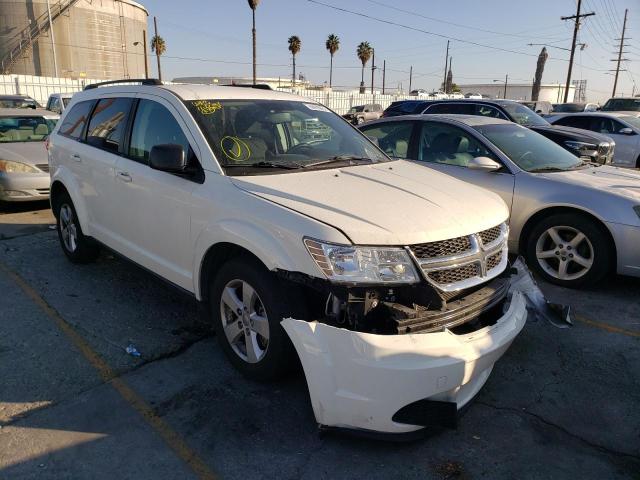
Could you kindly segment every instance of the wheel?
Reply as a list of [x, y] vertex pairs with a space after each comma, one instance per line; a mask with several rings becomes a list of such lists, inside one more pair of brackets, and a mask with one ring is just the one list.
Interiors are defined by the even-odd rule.
[[99, 254], [99, 247], [91, 238], [84, 235], [80, 226], [74, 205], [68, 194], [64, 194], [55, 202], [55, 214], [57, 222], [57, 227], [58, 235], [62, 249], [71, 262], [76, 263], [89, 263], [95, 260]]
[[357, 117], [356, 120], [356, 124], [359, 125], [364, 123], [365, 121], [363, 117]]
[[295, 359], [295, 351], [286, 333], [280, 323], [282, 319], [290, 317], [301, 318], [294, 312], [292, 295], [283, 292], [277, 279], [258, 261], [242, 257], [238, 257], [227, 262], [219, 271], [213, 283], [210, 294], [210, 307], [218, 340], [223, 350], [233, 365], [244, 375], [255, 380], [266, 381], [281, 377], [288, 372]]
[[639, 156], [636, 161], [636, 168], [640, 169], [640, 156]]
[[542, 220], [533, 227], [526, 248], [526, 255], [529, 266], [546, 280], [555, 284], [572, 288], [592, 285], [596, 283], [611, 271], [613, 258], [610, 241], [601, 227], [587, 217], [577, 214], [557, 214]]

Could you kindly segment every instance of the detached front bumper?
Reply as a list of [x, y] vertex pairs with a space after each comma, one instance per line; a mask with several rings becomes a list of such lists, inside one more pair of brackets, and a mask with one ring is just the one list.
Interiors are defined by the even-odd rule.
[[[422, 420], [414, 424], [406, 422], [411, 410], [420, 409], [420, 403], [449, 406], [454, 415], [476, 395], [488, 378], [496, 361], [501, 357], [524, 326], [527, 316], [527, 304], [525, 293], [516, 286], [509, 290], [504, 313], [494, 324], [468, 334], [458, 335], [447, 329], [441, 332], [397, 335], [380, 335], [353, 331], [334, 327], [322, 323], [288, 319], [282, 320], [282, 325], [294, 344], [304, 369], [316, 420], [322, 426], [347, 428], [380, 433], [404, 434], [422, 429], [426, 425], [436, 425], [438, 421], [431, 422], [422, 415]], [[530, 273], [519, 271], [519, 275]], [[404, 422], [395, 421], [400, 417]]]

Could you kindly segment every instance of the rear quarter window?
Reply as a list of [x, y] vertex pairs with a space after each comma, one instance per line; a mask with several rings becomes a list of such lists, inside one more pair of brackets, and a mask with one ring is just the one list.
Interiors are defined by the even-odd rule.
[[68, 111], [64, 118], [58, 131], [59, 134], [73, 139], [79, 140], [82, 138], [83, 132], [88, 120], [89, 115], [95, 101], [91, 100], [77, 103]]

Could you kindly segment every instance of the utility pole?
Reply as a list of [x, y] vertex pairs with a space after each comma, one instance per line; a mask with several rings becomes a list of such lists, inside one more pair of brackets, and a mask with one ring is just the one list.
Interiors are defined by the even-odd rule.
[[383, 60], [383, 68], [382, 87], [382, 95], [385, 95], [385, 88], [386, 70], [386, 60]]
[[[155, 46], [157, 61], [158, 76], [158, 80], [162, 80], [161, 68], [160, 55], [157, 48], [157, 43]], [[159, 37], [158, 38], [157, 20], [155, 16], [154, 17], [154, 29], [156, 42]]]
[[372, 55], [371, 74], [371, 94], [375, 93], [374, 92], [374, 73], [376, 68], [375, 65], [375, 49], [372, 49]]
[[570, 55], [567, 77], [564, 95], [564, 103], [568, 102], [568, 96], [570, 87], [572, 70], [578, 32], [581, 18], [595, 15], [594, 12], [584, 14], [580, 14], [581, 4], [582, 0], [578, 0], [577, 5], [577, 10], [576, 15], [571, 16], [561, 17], [561, 20], [574, 20], [574, 30]]
[[412, 89], [412, 66], [410, 66], [409, 79], [409, 93], [411, 93]]
[[47, 11], [48, 15], [49, 27], [51, 34], [51, 40], [53, 53], [53, 57], [55, 77], [58, 77], [58, 69], [56, 52], [55, 41], [54, 31], [53, 29], [51, 11], [50, 6], [50, 2], [51, 1], [47, 0]]
[[[621, 35], [616, 67], [612, 97], [615, 97], [620, 66], [622, 59], [623, 50], [625, 38], [626, 24], [627, 19], [628, 9], [625, 9], [625, 13], [622, 31], [622, 35]], [[611, 61], [616, 61], [615, 59]]]
[[147, 44], [146, 25], [143, 31], [143, 48], [144, 56], [145, 78], [149, 78], [148, 70], [147, 53]]
[[450, 42], [448, 39], [447, 44], [445, 59], [445, 64], [443, 81], [443, 85], [444, 93], [447, 93], [446, 90], [447, 73], [449, 54], [448, 56]]
[[508, 78], [508, 74], [506, 74], [505, 78], [504, 91], [503, 98], [506, 99], [507, 99], [507, 92]]

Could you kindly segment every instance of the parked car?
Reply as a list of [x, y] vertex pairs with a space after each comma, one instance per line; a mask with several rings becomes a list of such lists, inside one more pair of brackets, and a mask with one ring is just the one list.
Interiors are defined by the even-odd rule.
[[416, 161], [433, 169], [498, 193], [510, 208], [510, 250], [524, 255], [529, 266], [548, 281], [562, 286], [575, 287], [598, 284], [609, 271], [640, 277], [640, 172], [585, 163], [534, 131], [498, 118], [460, 115], [425, 116], [421, 115], [379, 120], [362, 126], [360, 130], [370, 137], [377, 138], [379, 146], [390, 155]]
[[532, 110], [536, 113], [543, 115], [546, 115], [552, 112], [553, 108], [551, 103], [547, 101], [520, 101], [521, 104], [524, 105]]
[[49, 168], [45, 140], [52, 130], [58, 117], [48, 112], [35, 110], [13, 109], [0, 108], [0, 201], [9, 202], [15, 202], [39, 200], [45, 200], [49, 198]]
[[37, 101], [30, 97], [25, 95], [0, 95], [0, 108], [33, 108], [31, 109], [41, 108]]
[[383, 108], [378, 104], [368, 104], [366, 105], [356, 106], [351, 108], [343, 117], [350, 122], [357, 125], [371, 120], [378, 119], [382, 116]]
[[478, 93], [466, 93], [464, 96], [465, 98], [470, 99], [481, 99], [483, 98], [482, 94]]
[[592, 103], [570, 102], [568, 103], [563, 103], [553, 104], [552, 113], [572, 113], [589, 112], [593, 112], [598, 111], [601, 107], [596, 103]]
[[611, 98], [602, 106], [601, 111], [606, 112], [633, 112], [636, 114], [640, 113], [640, 98], [634, 97], [626, 97], [622, 98]]
[[592, 113], [551, 115], [548, 119], [553, 125], [566, 126], [588, 130], [604, 134], [613, 139], [616, 145], [613, 160], [614, 165], [640, 168], [640, 118], [625, 113], [609, 112], [594, 112]]
[[401, 115], [407, 115], [412, 114], [421, 113], [429, 102], [425, 100], [421, 101], [413, 100], [399, 100], [391, 103], [383, 112], [381, 117], [391, 117]]
[[[507, 269], [507, 207], [498, 195], [409, 162], [390, 159], [363, 135], [319, 103], [276, 91], [200, 85], [163, 85], [147, 79], [140, 85], [99, 84], [75, 94], [49, 139], [52, 208], [56, 218], [62, 252], [74, 263], [94, 261], [103, 244], [195, 296], [215, 327], [219, 343], [233, 365], [247, 376], [263, 380], [279, 376], [291, 367], [294, 351], [301, 357], [317, 422], [324, 425], [390, 433], [414, 432], [429, 422], [448, 422], [482, 387], [495, 363], [524, 325], [526, 310], [522, 283], [510, 282], [511, 269]], [[309, 121], [331, 134], [306, 142], [304, 130]], [[424, 411], [440, 412], [426, 421]]]
[[591, 161], [602, 164], [610, 163], [614, 153], [615, 143], [611, 138], [598, 133], [566, 127], [553, 126], [546, 120], [527, 107], [515, 101], [507, 100], [465, 100], [461, 101], [449, 100], [427, 102], [420, 113], [427, 114], [455, 114], [476, 115], [485, 117], [505, 119], [525, 126], [550, 139], [576, 156], [587, 158]]
[[64, 110], [71, 99], [73, 95], [72, 93], [54, 93], [49, 96], [46, 107], [47, 110], [60, 114]]

